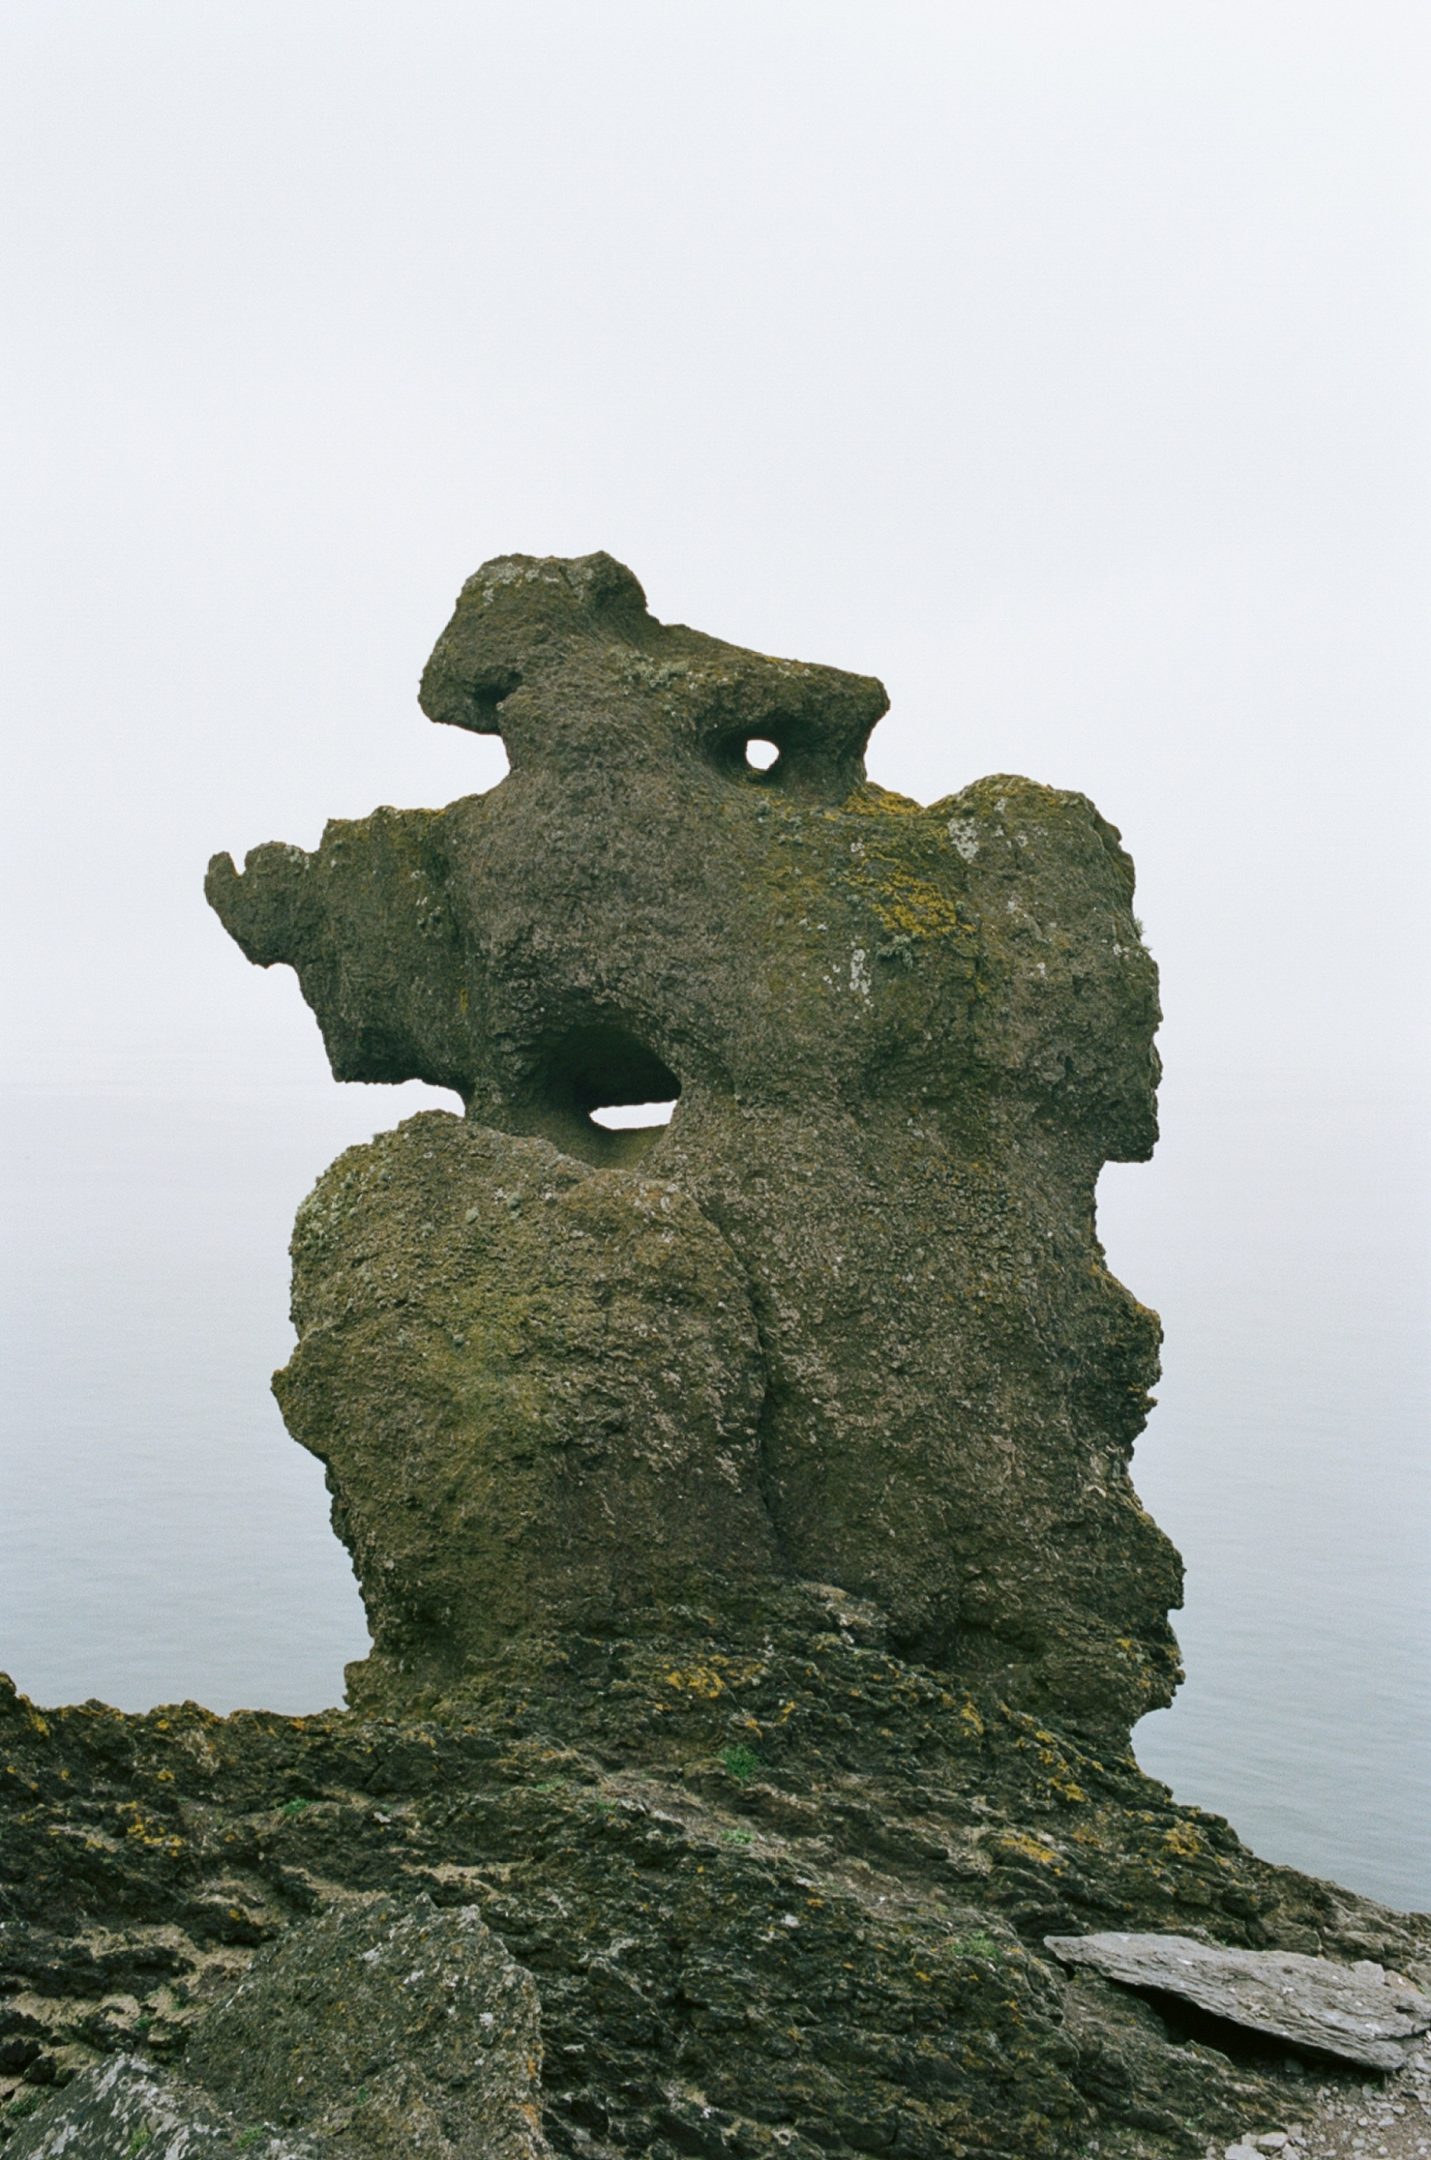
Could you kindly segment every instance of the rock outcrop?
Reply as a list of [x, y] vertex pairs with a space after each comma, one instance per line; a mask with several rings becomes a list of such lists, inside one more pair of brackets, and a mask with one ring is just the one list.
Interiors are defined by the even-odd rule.
[[[1246, 2125], [1302, 2120], [1325, 2077], [1283, 2041], [1232, 2047], [1171, 2006], [1060, 1963], [1044, 1936], [1153, 1930], [1384, 1966], [1431, 1987], [1431, 1927], [1253, 1858], [1219, 1820], [1174, 1804], [1132, 1764], [891, 1655], [866, 1612], [832, 1596], [822, 1631], [781, 1630], [757, 1653], [675, 1616], [667, 1639], [572, 1638], [544, 1671], [520, 1670], [464, 1714], [429, 1720], [210, 1714], [191, 1704], [131, 1718], [93, 1704], [40, 1714], [0, 1684], [0, 1956], [10, 1988], [0, 2007], [0, 2093], [16, 2092], [4, 2129], [53, 2119], [46, 2093], [107, 2054], [143, 2055], [176, 2104], [253, 2135], [351, 2160], [396, 2080], [450, 2126], [458, 2093], [420, 2023], [452, 2024], [476, 2068], [482, 2042], [424, 1956], [374, 1977], [413, 1982], [410, 2023], [355, 2000], [377, 2076], [356, 2067], [353, 2018], [339, 2022], [333, 2068], [353, 2071], [350, 2120], [307, 2102], [311, 2054], [346, 1995], [348, 1927], [365, 1928], [375, 1892], [414, 1912], [475, 1910], [540, 1993], [542, 2133], [563, 2160], [1089, 2160], [1193, 2160]], [[239, 2112], [251, 2011], [253, 2103]]]
[[541, 2049], [537, 1989], [470, 1905], [439, 1909], [425, 1896], [403, 1900], [383, 1895], [332, 1907], [280, 1936], [259, 1954], [236, 1991], [203, 2021], [185, 2058], [189, 2075], [265, 2131], [309, 2133], [323, 2150], [338, 2149], [358, 2160], [551, 2160], [540, 2126]]
[[79, 2075], [22, 2122], [10, 2150], [14, 2160], [129, 2160], [144, 2152], [234, 2160], [243, 2152], [262, 2160], [552, 2160], [540, 2127], [540, 2042], [536, 1989], [470, 1907], [441, 1910], [423, 1895], [404, 1901], [385, 1896], [342, 1903], [288, 1930], [258, 1954], [242, 1982], [199, 2024], [180, 2076], [125, 2054]]
[[[295, 967], [340, 1079], [426, 1079], [462, 1095], [465, 1119], [429, 1115], [341, 1159], [304, 1207], [294, 1244], [297, 1351], [278, 1388], [292, 1431], [327, 1464], [338, 1527], [353, 1552], [376, 1646], [359, 1696], [391, 1703], [450, 1692], [510, 1633], [641, 1626], [672, 1603], [777, 1602], [802, 1580], [836, 1585], [881, 1607], [898, 1646], [1023, 1704], [1121, 1735], [1176, 1684], [1177, 1557], [1137, 1503], [1126, 1469], [1157, 1369], [1158, 1323], [1107, 1272], [1094, 1230], [1094, 1184], [1103, 1161], [1144, 1157], [1154, 1141], [1156, 981], [1131, 911], [1133, 873], [1116, 833], [1083, 797], [1000, 777], [925, 810], [866, 781], [861, 754], [886, 698], [875, 681], [758, 655], [652, 621], [632, 575], [602, 555], [571, 562], [506, 557], [470, 579], [422, 680], [432, 718], [504, 735], [511, 774], [485, 797], [329, 825], [316, 855], [277, 844], [210, 866], [208, 896], [250, 958]], [[669, 1125], [611, 1133], [593, 1110], [675, 1097]], [[779, 752], [765, 771], [746, 752], [759, 739]]]
[[[1092, 1208], [1100, 1164], [1147, 1154], [1154, 1135], [1156, 989], [1118, 836], [1082, 797], [1000, 777], [925, 810], [869, 785], [861, 756], [884, 695], [871, 680], [768, 658], [652, 622], [631, 574], [599, 557], [491, 563], [468, 584], [422, 682], [433, 718], [505, 736], [512, 773], [485, 797], [330, 826], [315, 854], [276, 845], [210, 867], [209, 896], [252, 959], [294, 965], [340, 1078], [433, 1080], [463, 1098], [341, 1156], [301, 1208], [293, 1242], [296, 1350], [276, 1385], [291, 1432], [323, 1461], [374, 1635], [345, 1709], [305, 1719], [181, 1706], [134, 1718], [93, 1703], [44, 1714], [0, 1678], [0, 2144], [29, 2160], [131, 2160], [147, 2151], [302, 2160], [1008, 2160], [1171, 2160], [1250, 2125], [1305, 2120], [1319, 2030], [1272, 2022], [1233, 2041], [1192, 1992], [1118, 1986], [1092, 1965], [1099, 1937], [1197, 1941], [1214, 1976], [1309, 1970], [1335, 2016], [1380, 1965], [1397, 1974], [1395, 2017], [1431, 1986], [1431, 1928], [1251, 1856], [1228, 1828], [1142, 1777], [1127, 1747], [1131, 1719], [1172, 1692], [1177, 1558], [1136, 1502], [1127, 1469], [1156, 1369], [1158, 1323], [1106, 1271]], [[670, 1122], [610, 1131], [605, 1107], [675, 1100]], [[1320, 2064], [1341, 2102], [1364, 2072]]]
[[265, 2160], [319, 2160], [311, 2143], [271, 2134], [217, 2106], [197, 2087], [135, 2056], [120, 2055], [84, 2071], [46, 2099], [20, 2123], [6, 2149], [8, 2160], [130, 2160], [147, 2151], [177, 2160]]

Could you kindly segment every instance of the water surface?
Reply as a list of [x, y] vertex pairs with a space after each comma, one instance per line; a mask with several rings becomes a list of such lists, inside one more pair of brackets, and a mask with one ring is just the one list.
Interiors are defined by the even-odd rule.
[[[1190, 1675], [1175, 1707], [1139, 1727], [1138, 1757], [1182, 1797], [1226, 1814], [1257, 1849], [1401, 1905], [1431, 1906], [1431, 1481], [1425, 1439], [1428, 1382], [1425, 1163], [1411, 1106], [1204, 1093], [1166, 1099], [1165, 1138], [1154, 1165], [1110, 1168], [1100, 1187], [1100, 1223], [1116, 1272], [1163, 1315], [1168, 1334], [1160, 1402], [1134, 1464], [1140, 1492], [1188, 1560], [1188, 1603], [1178, 1627]], [[340, 1701], [343, 1663], [366, 1650], [364, 1619], [345, 1555], [330, 1531], [320, 1467], [287, 1439], [267, 1384], [288, 1351], [286, 1243], [296, 1203], [339, 1148], [439, 1098], [422, 1089], [340, 1089], [318, 1080], [310, 1090], [6, 1091], [3, 1290], [6, 1531], [0, 1599], [0, 1662], [37, 1701], [103, 1699], [132, 1710], [181, 1699], [302, 1712]]]

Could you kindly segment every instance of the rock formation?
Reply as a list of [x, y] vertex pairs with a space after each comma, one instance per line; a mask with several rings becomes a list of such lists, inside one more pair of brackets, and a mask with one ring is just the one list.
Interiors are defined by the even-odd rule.
[[[1172, 1691], [1177, 1560], [1134, 1499], [1126, 1467], [1156, 1367], [1157, 1322], [1108, 1276], [1093, 1225], [1098, 1167], [1152, 1146], [1156, 992], [1118, 836], [1083, 798], [1001, 777], [925, 810], [868, 784], [860, 758], [884, 697], [874, 682], [752, 654], [650, 620], [631, 575], [600, 557], [492, 563], [468, 584], [423, 680], [432, 717], [505, 736], [512, 772], [485, 797], [330, 826], [316, 854], [273, 845], [210, 867], [210, 897], [252, 959], [294, 964], [341, 1078], [426, 1078], [462, 1096], [464, 1115], [427, 1112], [338, 1160], [302, 1207], [293, 1243], [296, 1351], [276, 1383], [291, 1431], [323, 1460], [373, 1628], [346, 1710], [302, 1718], [181, 1706], [129, 1717], [95, 1703], [41, 1713], [0, 1676], [0, 2145], [26, 2160], [130, 2160], [149, 2151], [292, 2160], [921, 2160], [1191, 2160], [1248, 2126], [1314, 2121], [1316, 2075], [1355, 2113], [1364, 2071], [1316, 2058], [1330, 2040], [1397, 2069], [1386, 2118], [1429, 2134], [1431, 1927], [1254, 1858], [1227, 1827], [1143, 1777], [1126, 1746], [1130, 1720]], [[594, 1112], [675, 1098], [670, 1122], [614, 1133]]]
[[183, 2078], [122, 2055], [83, 2076], [22, 2124], [11, 2150], [14, 2160], [131, 2160], [146, 2149], [225, 2160], [248, 2151], [257, 2160], [317, 2160], [336, 2151], [353, 2160], [552, 2160], [539, 2126], [540, 2041], [535, 1987], [469, 1906], [440, 1911], [424, 1896], [401, 1901], [382, 1895], [345, 1902], [288, 1931], [259, 1953], [237, 1989], [205, 2019], [186, 2055]]
[[[499, 787], [438, 812], [386, 810], [329, 826], [315, 855], [277, 844], [210, 866], [208, 896], [250, 959], [295, 967], [339, 1079], [431, 1081], [462, 1096], [466, 1118], [429, 1114], [341, 1158], [303, 1207], [294, 1241], [296, 1353], [277, 1385], [290, 1430], [327, 1464], [338, 1528], [353, 1552], [376, 1648], [359, 1697], [390, 1702], [450, 1691], [513, 1635], [641, 1629], [682, 1604], [756, 1613], [803, 1581], [835, 1585], [887, 1613], [897, 1646], [1023, 1704], [1119, 1734], [1174, 1687], [1177, 1558], [1137, 1503], [1126, 1470], [1156, 1370], [1157, 1322], [1108, 1274], [1094, 1229], [1094, 1183], [1105, 1160], [1146, 1157], [1154, 1137], [1156, 978], [1131, 911], [1133, 871], [1116, 834], [1085, 798], [1001, 776], [924, 810], [867, 782], [862, 752], [887, 700], [876, 681], [745, 651], [652, 619], [631, 573], [601, 554], [576, 561], [499, 558], [469, 580], [422, 679], [431, 718], [504, 737], [512, 768]], [[612, 1133], [593, 1110], [675, 1097], [669, 1125]], [[746, 754], [754, 740], [779, 753], [763, 771]]]

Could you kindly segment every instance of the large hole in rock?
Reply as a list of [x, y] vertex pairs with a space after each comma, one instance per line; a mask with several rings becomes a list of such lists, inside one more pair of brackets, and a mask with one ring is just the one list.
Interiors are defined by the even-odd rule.
[[779, 746], [768, 739], [753, 736], [745, 742], [744, 752], [747, 769], [763, 773], [773, 768], [781, 754]]
[[663, 1060], [634, 1034], [616, 1025], [594, 1024], [577, 1030], [563, 1041], [553, 1058], [556, 1082], [581, 1118], [606, 1131], [658, 1128], [669, 1122], [680, 1093], [680, 1081]]

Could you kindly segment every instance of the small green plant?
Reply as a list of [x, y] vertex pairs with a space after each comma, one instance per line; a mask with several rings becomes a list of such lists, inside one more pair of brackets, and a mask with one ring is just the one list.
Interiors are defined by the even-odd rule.
[[267, 2133], [264, 2125], [250, 2125], [239, 2134], [235, 2142], [239, 2149], [250, 2149], [266, 2139]]
[[296, 1797], [283, 1804], [280, 1812], [287, 1817], [296, 1817], [305, 1811], [313, 1804], [310, 1799], [303, 1797]]
[[955, 1953], [962, 1956], [989, 1957], [997, 1958], [1003, 1954], [1002, 1944], [986, 1932], [976, 1932], [952, 1940], [951, 1946]]
[[734, 1744], [724, 1749], [719, 1758], [726, 1771], [739, 1782], [747, 1782], [761, 1766], [759, 1758], [754, 1750], [744, 1744]]
[[132, 2135], [125, 2152], [125, 2160], [133, 2160], [151, 2141], [153, 2133], [151, 2127], [142, 2124], [136, 2128]]
[[563, 1776], [556, 1776], [535, 1783], [531, 1789], [536, 1793], [546, 1793], [564, 1790], [569, 1785], [570, 1780]]
[[738, 1846], [750, 1846], [753, 1841], [753, 1834], [746, 1830], [733, 1828], [725, 1830], [720, 1833], [720, 1842], [727, 1845]]

